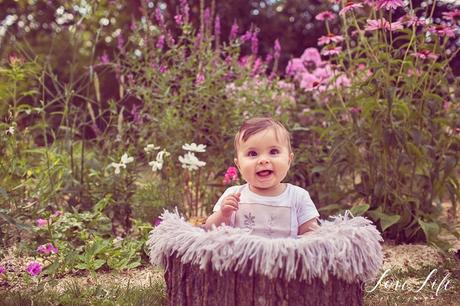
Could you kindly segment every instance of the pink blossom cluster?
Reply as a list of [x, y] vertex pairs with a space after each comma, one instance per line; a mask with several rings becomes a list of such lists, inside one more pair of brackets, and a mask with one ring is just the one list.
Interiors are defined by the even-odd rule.
[[223, 183], [227, 185], [228, 184], [238, 181], [238, 175], [237, 168], [232, 166], [227, 168], [224, 178]]
[[33, 261], [34, 262], [30, 262], [27, 267], [26, 270], [31, 276], [36, 276], [41, 273], [42, 269], [42, 265], [39, 262]]
[[47, 255], [52, 254], [57, 254], [58, 252], [58, 248], [53, 245], [54, 244], [48, 243], [47, 244], [41, 245], [37, 248], [37, 252]]
[[63, 215], [63, 212], [59, 210], [56, 210], [50, 217], [47, 221], [47, 219], [39, 218], [35, 221], [37, 227], [43, 227], [48, 225], [48, 223], [51, 223], [53, 219], [53, 218], [57, 218], [62, 215]]
[[346, 87], [351, 85], [351, 80], [343, 73], [333, 68], [333, 66], [328, 62], [322, 60], [318, 49], [314, 48], [307, 48], [303, 53], [301, 57], [292, 59], [288, 64], [286, 70], [286, 74], [293, 77], [299, 84], [300, 87], [306, 91], [312, 91], [316, 90], [320, 92], [328, 90], [331, 85], [338, 87], [344, 86]]

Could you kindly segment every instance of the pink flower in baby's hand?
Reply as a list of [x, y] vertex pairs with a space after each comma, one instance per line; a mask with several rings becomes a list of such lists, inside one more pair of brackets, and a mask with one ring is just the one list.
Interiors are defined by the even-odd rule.
[[224, 176], [224, 178], [223, 183], [227, 185], [238, 180], [238, 176], [237, 169], [236, 167], [229, 167], [226, 172]]
[[48, 243], [43, 245], [42, 245], [37, 248], [37, 252], [42, 253], [47, 255], [52, 254], [57, 254], [58, 252], [58, 248], [53, 245], [54, 244]]
[[42, 267], [40, 263], [34, 261], [29, 263], [26, 270], [31, 276], [35, 276], [41, 273], [42, 269]]
[[36, 224], [38, 227], [42, 227], [47, 225], [48, 221], [47, 223], [47, 220], [40, 218], [36, 220]]

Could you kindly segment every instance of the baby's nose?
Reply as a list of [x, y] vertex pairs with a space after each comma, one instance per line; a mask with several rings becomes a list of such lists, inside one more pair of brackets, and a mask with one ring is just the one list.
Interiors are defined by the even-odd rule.
[[262, 156], [258, 161], [259, 164], [267, 164], [269, 163], [268, 159]]

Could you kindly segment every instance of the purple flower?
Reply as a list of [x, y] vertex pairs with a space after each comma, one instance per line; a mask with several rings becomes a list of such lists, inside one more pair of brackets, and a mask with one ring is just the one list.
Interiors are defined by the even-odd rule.
[[161, 224], [162, 220], [159, 216], [158, 218], [156, 218], [154, 222], [154, 226], [156, 227]]
[[274, 45], [274, 57], [275, 59], [279, 59], [281, 50], [281, 46], [278, 39], [276, 39]]
[[183, 16], [181, 14], [177, 14], [176, 16], [175, 14], [174, 20], [175, 18], [175, 22], [179, 25], [182, 25], [183, 23]]
[[43, 254], [47, 255], [52, 254], [57, 254], [58, 252], [58, 248], [53, 245], [54, 244], [48, 243], [47, 244], [41, 245], [38, 247], [36, 251]]
[[41, 273], [42, 269], [42, 268], [41, 264], [35, 261], [34, 262], [30, 262], [27, 267], [26, 271], [32, 276], [36, 276]]
[[103, 64], [108, 64], [110, 61], [109, 57], [105, 51], [103, 54], [103, 56], [102, 54], [99, 58], [100, 63]]
[[217, 15], [215, 18], [215, 23], [214, 30], [216, 39], [217, 38], [219, 38], [221, 33], [221, 28], [220, 17]]
[[38, 227], [42, 227], [47, 225], [48, 221], [47, 223], [47, 220], [40, 218], [36, 220], [36, 224]]
[[251, 38], [251, 48], [252, 54], [256, 55], [258, 52], [258, 41], [257, 34], [258, 33], [254, 32]]
[[158, 38], [157, 42], [156, 43], [156, 48], [159, 49], [163, 49], [165, 41], [165, 37], [164, 35], [160, 35]]
[[251, 76], [255, 76], [255, 75], [259, 74], [260, 70], [260, 69], [262, 66], [262, 60], [258, 57], [255, 61], [251, 72]]
[[251, 40], [252, 36], [252, 35], [251, 31], [247, 30], [245, 34], [241, 36], [241, 41], [244, 42]]
[[340, 10], [339, 15], [343, 15], [347, 13], [348, 11], [352, 11], [356, 8], [361, 8], [364, 6], [360, 3], [353, 3], [353, 1], [348, 1], [342, 9]]
[[204, 10], [203, 17], [203, 21], [206, 28], [209, 28], [211, 24], [211, 13], [209, 8], [207, 8]]
[[402, 0], [379, 0], [376, 5], [378, 9], [384, 8], [387, 10], [393, 10], [399, 7], [405, 6]]
[[318, 40], [318, 44], [319, 46], [334, 43], [339, 43], [343, 41], [344, 39], [344, 37], [340, 35], [337, 35], [330, 33], [325, 36], [321, 36]]
[[160, 26], [164, 26], [164, 18], [163, 16], [160, 8], [156, 8], [155, 11], [155, 18], [157, 22]]
[[197, 85], [202, 85], [200, 84], [204, 83], [205, 79], [204, 75], [202, 73], [198, 73], [196, 76], [195, 83]]
[[117, 46], [118, 50], [123, 50], [124, 48], [124, 40], [122, 36], [123, 35], [119, 35], [117, 38]]
[[187, 0], [180, 0], [180, 10], [182, 15], [183, 15], [185, 23], [186, 22], [188, 22], [189, 16], [190, 7], [189, 6]]
[[133, 117], [133, 122], [136, 124], [141, 124], [143, 123], [142, 116], [141, 111], [140, 113], [141, 107], [141, 106], [137, 104], [136, 104], [132, 106], [131, 114]]
[[56, 210], [53, 214], [52, 216], [54, 217], [58, 217], [64, 214], [63, 213], [61, 210]]
[[0, 275], [4, 273], [6, 270], [4, 266], [0, 265]]
[[266, 64], [269, 65], [273, 59], [273, 55], [270, 53], [268, 53], [265, 59]]
[[232, 41], [236, 39], [238, 32], [239, 27], [238, 26], [236, 22], [235, 21], [232, 25], [229, 37], [229, 40]]
[[163, 65], [162, 64], [159, 68], [159, 72], [164, 73], [168, 70], [167, 66]]
[[324, 11], [315, 16], [315, 19], [321, 21], [327, 20], [331, 20], [335, 19], [337, 15], [334, 13], [330, 11]]

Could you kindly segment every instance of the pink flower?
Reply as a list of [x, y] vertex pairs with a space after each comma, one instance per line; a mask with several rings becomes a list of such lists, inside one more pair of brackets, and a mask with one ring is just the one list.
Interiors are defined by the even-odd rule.
[[362, 111], [363, 110], [359, 107], [351, 107], [350, 109], [350, 113], [354, 115], [360, 114]]
[[238, 176], [237, 169], [236, 167], [228, 167], [224, 176], [224, 178], [223, 183], [227, 185], [238, 180]]
[[63, 212], [59, 210], [56, 210], [53, 214], [52, 216], [55, 217], [59, 217], [59, 216], [63, 215]]
[[245, 42], [251, 40], [252, 36], [252, 35], [251, 31], [247, 30], [249, 31], [246, 31], [246, 33], [240, 37], [242, 42]]
[[4, 273], [6, 270], [4, 266], [0, 265], [0, 275]]
[[442, 25], [435, 25], [437, 26], [433, 26], [429, 27], [428, 31], [441, 37], [447, 36], [448, 37], [455, 37], [455, 31], [456, 31], [455, 27]]
[[251, 38], [251, 50], [252, 54], [256, 55], [258, 52], [258, 47], [259, 43], [258, 42], [257, 34], [258, 33], [254, 32]]
[[158, 38], [157, 42], [156, 43], [156, 48], [159, 49], [163, 49], [165, 41], [165, 37], [164, 35], [160, 35]]
[[108, 64], [110, 61], [109, 57], [105, 51], [103, 54], [103, 56], [102, 54], [99, 58], [99, 62], [102, 64]]
[[336, 14], [332, 12], [327, 10], [320, 13], [315, 16], [315, 19], [320, 21], [331, 20], [335, 19], [337, 16]]
[[300, 87], [306, 91], [311, 91], [318, 88], [318, 86], [322, 84], [323, 80], [313, 74], [311, 74], [307, 72], [302, 74], [302, 78], [299, 85], [300, 85]]
[[406, 14], [398, 19], [398, 23], [399, 22], [408, 26], [414, 26], [412, 25], [418, 26], [422, 26], [426, 25], [426, 19], [423, 17], [417, 17], [416, 15], [410, 14]]
[[328, 44], [333, 43], [338, 43], [343, 41], [344, 39], [344, 37], [340, 35], [335, 35], [331, 33], [325, 36], [321, 36], [318, 40], [318, 44], [319, 46]]
[[54, 246], [50, 243], [48, 243], [43, 245], [42, 245], [37, 248], [37, 252], [47, 255], [52, 254], [57, 254], [58, 252], [58, 248]]
[[376, 5], [377, 8], [380, 9], [385, 8], [383, 9], [389, 10], [404, 6], [403, 1], [401, 0], [379, 0]]
[[299, 58], [294, 58], [289, 61], [288, 64], [286, 68], [286, 74], [292, 76], [294, 76], [307, 71], [304, 65], [303, 66], [303, 61]]
[[380, 29], [388, 31], [392, 31], [399, 30], [403, 28], [401, 23], [397, 21], [392, 23], [388, 22], [385, 18], [380, 18], [382, 19], [373, 20], [367, 19], [367, 24], [365, 28], [366, 31], [371, 31]]
[[26, 271], [32, 276], [36, 276], [41, 273], [42, 269], [42, 267], [40, 263], [36, 262], [30, 262], [27, 267]]
[[205, 79], [204, 75], [202, 73], [198, 73], [196, 76], [195, 83], [196, 85], [200, 85], [204, 83]]
[[323, 48], [321, 52], [322, 55], [327, 56], [337, 55], [341, 53], [342, 49], [342, 47], [325, 47], [327, 48]]
[[183, 16], [180, 14], [178, 14], [174, 16], [174, 21], [175, 19], [176, 24], [181, 25], [183, 24]]
[[424, 60], [425, 59], [431, 59], [436, 60], [439, 56], [432, 52], [428, 50], [421, 50], [417, 52], [414, 52], [411, 54], [419, 58]]
[[161, 224], [162, 220], [159, 216], [158, 218], [155, 219], [154, 224], [155, 227], [159, 226]]
[[48, 223], [48, 221], [44, 219], [40, 218], [36, 220], [36, 224], [38, 227], [42, 227], [47, 225]]
[[229, 40], [232, 41], [236, 39], [238, 32], [239, 27], [238, 26], [236, 22], [235, 21], [232, 25], [229, 37]]
[[304, 63], [308, 63], [308, 62], [312, 63], [316, 67], [323, 65], [323, 61], [321, 60], [321, 56], [317, 48], [306, 48], [301, 57], [301, 59]]
[[281, 46], [278, 39], [276, 39], [274, 45], [274, 58], [277, 59], [280, 57], [281, 47]]
[[215, 37], [220, 37], [221, 30], [221, 26], [220, 17], [217, 15], [215, 18], [214, 29]]
[[343, 15], [350, 11], [354, 10], [356, 8], [362, 8], [363, 6], [363, 4], [361, 3], [353, 3], [353, 1], [348, 1], [342, 9], [340, 10], [339, 15]]
[[410, 76], [420, 77], [423, 73], [420, 69], [415, 68], [413, 69], [414, 68], [409, 68], [407, 72], [407, 75]]
[[456, 19], [460, 19], [460, 10], [458, 9], [453, 10], [455, 11], [444, 12], [442, 13], [443, 19], [450, 21], [455, 21]]

